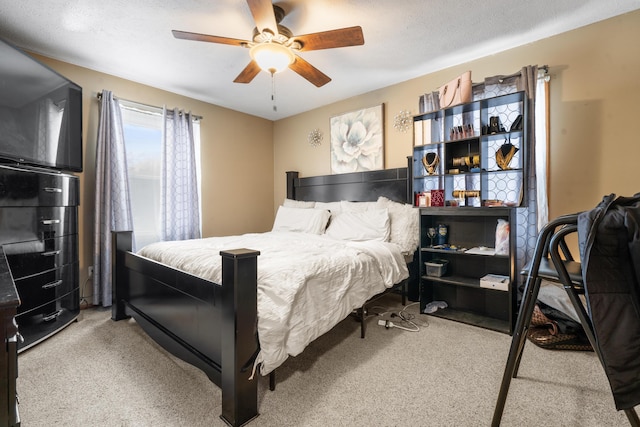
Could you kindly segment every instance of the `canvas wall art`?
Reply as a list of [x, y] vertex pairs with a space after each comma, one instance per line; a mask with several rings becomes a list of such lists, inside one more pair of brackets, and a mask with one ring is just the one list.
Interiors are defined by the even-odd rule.
[[384, 136], [383, 121], [384, 103], [376, 106], [363, 109], [331, 117], [331, 171], [335, 174], [384, 169]]

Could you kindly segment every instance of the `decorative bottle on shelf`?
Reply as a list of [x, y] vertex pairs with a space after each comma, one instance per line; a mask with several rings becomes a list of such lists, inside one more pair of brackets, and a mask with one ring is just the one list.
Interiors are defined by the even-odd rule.
[[437, 244], [440, 245], [446, 245], [448, 242], [448, 226], [444, 224], [439, 224], [438, 227], [437, 240]]

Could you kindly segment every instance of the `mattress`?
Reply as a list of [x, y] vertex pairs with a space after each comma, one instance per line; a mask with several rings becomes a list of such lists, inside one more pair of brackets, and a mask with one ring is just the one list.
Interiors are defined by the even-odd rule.
[[260, 343], [260, 352], [256, 361], [262, 375], [266, 375], [279, 366], [289, 357], [299, 355], [310, 342], [325, 333], [373, 296], [378, 294], [407, 278], [409, 274], [405, 260], [398, 246], [392, 243], [377, 241], [358, 242], [337, 240], [326, 236], [296, 232], [269, 232], [171, 242], [158, 242], [142, 248], [138, 254], [217, 283], [221, 283], [221, 264], [220, 251], [241, 248], [246, 248], [261, 251], [258, 260], [258, 335]]

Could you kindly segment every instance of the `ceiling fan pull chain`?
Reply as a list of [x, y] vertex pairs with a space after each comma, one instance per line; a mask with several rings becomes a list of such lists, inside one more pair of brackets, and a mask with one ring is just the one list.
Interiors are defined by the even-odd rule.
[[275, 73], [271, 71], [272, 92], [271, 99], [272, 99], [273, 105], [273, 111], [275, 112], [277, 111], [277, 107], [275, 101]]

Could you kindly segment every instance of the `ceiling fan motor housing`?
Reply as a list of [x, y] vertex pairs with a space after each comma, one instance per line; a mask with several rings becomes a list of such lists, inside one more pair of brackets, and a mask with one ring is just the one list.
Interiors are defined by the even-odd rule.
[[246, 0], [256, 25], [251, 40], [245, 40], [184, 31], [172, 30], [174, 38], [231, 45], [249, 48], [252, 59], [236, 78], [233, 82], [240, 83], [250, 83], [262, 69], [273, 73], [276, 67], [258, 65], [256, 58], [271, 51], [273, 55], [287, 59], [279, 63], [288, 62], [290, 69], [319, 88], [332, 80], [300, 56], [297, 52], [361, 45], [365, 43], [361, 28], [357, 26], [296, 36], [286, 27], [280, 24], [285, 15], [285, 11], [279, 6], [271, 4], [271, 0]]

